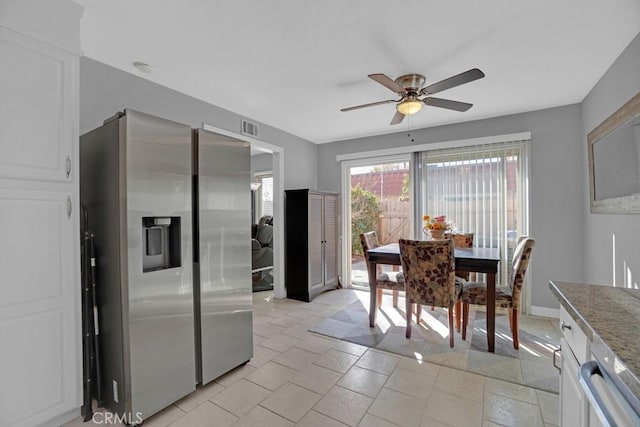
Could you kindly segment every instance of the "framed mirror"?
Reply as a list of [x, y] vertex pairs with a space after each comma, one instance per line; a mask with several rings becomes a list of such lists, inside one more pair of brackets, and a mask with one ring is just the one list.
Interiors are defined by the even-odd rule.
[[587, 135], [589, 169], [590, 199], [591, 213], [640, 213], [640, 92]]

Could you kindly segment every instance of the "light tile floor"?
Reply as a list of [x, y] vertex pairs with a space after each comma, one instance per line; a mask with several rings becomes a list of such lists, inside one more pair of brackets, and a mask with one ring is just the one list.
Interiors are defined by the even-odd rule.
[[[144, 422], [145, 427], [186, 427], [265, 426], [339, 427], [350, 426], [367, 427], [388, 426], [411, 427], [442, 426], [446, 427], [499, 426], [555, 426], [558, 422], [558, 396], [538, 390], [361, 346], [307, 332], [308, 327], [325, 319], [354, 301], [359, 291], [337, 290], [319, 296], [311, 303], [273, 299], [271, 291], [254, 293], [254, 356], [249, 363], [236, 369], [177, 402]], [[66, 425], [72, 427], [88, 425], [77, 419]]]

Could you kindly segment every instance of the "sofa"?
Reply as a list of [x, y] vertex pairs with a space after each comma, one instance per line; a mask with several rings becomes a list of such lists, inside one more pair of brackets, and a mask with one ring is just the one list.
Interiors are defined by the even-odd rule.
[[273, 279], [270, 272], [273, 268], [273, 216], [263, 216], [258, 223], [252, 226], [252, 278], [254, 291], [273, 289]]

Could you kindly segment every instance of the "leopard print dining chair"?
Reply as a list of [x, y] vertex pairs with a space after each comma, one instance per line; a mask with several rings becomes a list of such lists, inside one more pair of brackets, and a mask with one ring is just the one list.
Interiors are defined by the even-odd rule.
[[[519, 347], [518, 324], [518, 316], [520, 305], [521, 294], [525, 276], [531, 256], [533, 248], [535, 245], [535, 240], [527, 236], [521, 236], [515, 249], [511, 268], [506, 286], [496, 286], [495, 294], [496, 302], [496, 307], [505, 308], [509, 310], [509, 322], [513, 340], [513, 345], [516, 351]], [[463, 306], [462, 315], [462, 338], [466, 340], [466, 327], [468, 322], [469, 312], [469, 304], [483, 305], [487, 305], [487, 289], [485, 283], [467, 283], [463, 285], [460, 300]]]
[[411, 338], [412, 303], [416, 303], [419, 311], [421, 304], [430, 305], [447, 308], [450, 338], [450, 347], [454, 348], [454, 334], [453, 309], [459, 295], [461, 287], [455, 282], [455, 263], [453, 242], [449, 239], [441, 240], [423, 241], [400, 239], [399, 242], [401, 262], [404, 274], [406, 299], [406, 337]]

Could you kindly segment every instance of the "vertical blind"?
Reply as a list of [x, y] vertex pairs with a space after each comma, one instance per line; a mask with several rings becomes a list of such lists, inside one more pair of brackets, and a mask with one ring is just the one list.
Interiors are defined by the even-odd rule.
[[474, 233], [474, 247], [500, 248], [502, 256], [501, 269], [501, 276], [506, 278], [517, 236], [527, 232], [528, 192], [527, 187], [528, 141], [509, 142], [433, 150], [420, 153], [422, 191], [419, 195], [423, 200], [416, 204], [424, 210], [420, 217], [425, 214], [433, 216], [446, 215], [448, 222], [452, 223], [454, 230]]

